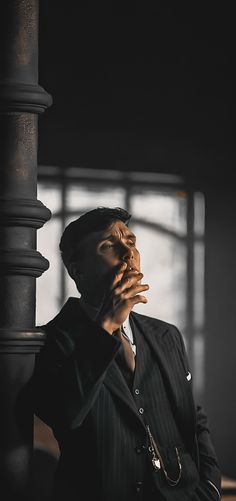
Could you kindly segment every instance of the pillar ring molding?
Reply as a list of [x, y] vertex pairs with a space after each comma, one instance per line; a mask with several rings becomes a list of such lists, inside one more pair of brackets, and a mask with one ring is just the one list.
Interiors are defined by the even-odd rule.
[[0, 329], [0, 353], [38, 353], [45, 342], [46, 334], [42, 330], [36, 329], [24, 330], [20, 330]]
[[34, 228], [38, 229], [42, 227], [45, 222], [49, 220], [51, 216], [51, 212], [41, 201], [33, 199], [20, 199], [4, 198], [0, 198], [0, 225], [5, 226], [21, 226]]
[[0, 112], [26, 112], [39, 114], [44, 112], [47, 108], [51, 106], [52, 102], [52, 96], [44, 90], [41, 86], [37, 85], [22, 83], [0, 82]]
[[19, 248], [9, 249], [0, 249], [0, 275], [19, 275], [37, 277], [41, 276], [49, 267], [49, 261], [41, 255], [41, 253], [35, 250], [31, 250]]

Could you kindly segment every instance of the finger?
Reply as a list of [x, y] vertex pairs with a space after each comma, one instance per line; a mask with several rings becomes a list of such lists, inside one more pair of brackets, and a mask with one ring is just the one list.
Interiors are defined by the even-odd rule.
[[112, 298], [113, 294], [113, 290], [117, 283], [121, 283], [120, 282], [127, 267], [127, 262], [124, 262], [120, 263], [111, 269], [106, 275], [105, 280], [102, 285], [102, 287], [104, 290], [103, 296], [101, 301], [99, 307], [96, 317], [96, 319], [100, 318], [101, 315], [107, 310], [111, 307], [113, 299]]
[[121, 281], [125, 271], [127, 267], [127, 263], [125, 261], [124, 263], [117, 265], [119, 266], [115, 268], [112, 273], [111, 290], [113, 290], [120, 282]]
[[98, 316], [99, 316], [107, 309], [111, 306], [112, 302], [112, 296], [113, 290], [117, 283], [119, 283], [127, 267], [127, 262], [122, 262], [124, 263], [120, 263], [116, 266], [107, 274], [106, 281], [106, 286], [105, 284], [103, 299], [100, 305]]
[[135, 272], [131, 272], [133, 273], [128, 275], [130, 276], [123, 275], [123, 277], [120, 283], [118, 283], [116, 289], [116, 293], [120, 294], [121, 293], [127, 289], [131, 288], [133, 285], [137, 285], [141, 280], [143, 278], [143, 274], [141, 273]]
[[130, 287], [132, 288], [127, 289], [123, 292], [120, 295], [120, 299], [123, 300], [129, 299], [137, 295], [138, 293], [146, 291], [149, 289], [149, 285], [147, 284], [140, 284], [138, 285]]
[[141, 303], [145, 303], [144, 304], [148, 302], [148, 300], [145, 296], [141, 295], [137, 295], [134, 297], [129, 299], [129, 300], [132, 304], [132, 308], [135, 304]]
[[[128, 307], [130, 311], [131, 310], [135, 304], [140, 303], [147, 303], [148, 301], [148, 300], [145, 296], [141, 295], [137, 295], [123, 301], [123, 306], [125, 303]], [[120, 301], [117, 301], [117, 305], [121, 304], [120, 303]], [[116, 301], [115, 302], [116, 304]]]

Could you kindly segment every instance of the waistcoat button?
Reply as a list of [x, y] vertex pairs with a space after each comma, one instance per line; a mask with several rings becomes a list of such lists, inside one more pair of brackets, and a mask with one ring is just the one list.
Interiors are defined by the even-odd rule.
[[140, 492], [142, 487], [143, 483], [142, 481], [137, 481], [136, 484], [136, 492]]
[[136, 449], [136, 453], [139, 454], [144, 453], [146, 450], [146, 446], [143, 444], [141, 445], [136, 446], [135, 451]]

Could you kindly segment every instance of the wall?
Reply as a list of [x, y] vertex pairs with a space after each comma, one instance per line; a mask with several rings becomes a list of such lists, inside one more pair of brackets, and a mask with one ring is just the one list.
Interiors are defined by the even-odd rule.
[[236, 417], [235, 379], [236, 373], [236, 264], [236, 234], [235, 227], [236, 201], [233, 182], [224, 178], [222, 172], [222, 179], [212, 180], [206, 189], [206, 386], [205, 401], [216, 446], [223, 472], [236, 478], [236, 461], [235, 457], [236, 443], [236, 433], [235, 429]]
[[236, 236], [235, 225], [236, 203], [233, 191], [232, 156], [232, 114], [231, 110], [232, 90], [232, 12], [216, 6], [204, 7], [204, 14], [190, 8], [160, 8], [150, 13], [137, 8], [124, 14], [98, 11], [94, 12], [82, 7], [69, 8], [52, 2], [41, 2], [40, 25], [40, 81], [54, 95], [54, 105], [40, 121], [39, 138], [39, 163], [46, 165], [76, 165], [93, 168], [142, 170], [181, 174], [195, 188], [203, 189], [206, 197], [206, 371], [205, 406], [208, 412], [217, 450], [224, 473], [236, 476], [235, 460], [236, 440], [235, 424], [236, 420], [235, 378], [236, 328], [236, 279], [235, 252]]

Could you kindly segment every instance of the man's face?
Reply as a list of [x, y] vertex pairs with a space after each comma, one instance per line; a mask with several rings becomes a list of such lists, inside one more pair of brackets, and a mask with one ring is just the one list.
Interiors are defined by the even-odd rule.
[[80, 273], [85, 276], [86, 295], [91, 295], [95, 294], [98, 288], [102, 293], [109, 284], [109, 277], [116, 268], [125, 261], [127, 264], [127, 272], [131, 269], [140, 271], [140, 258], [139, 253], [136, 247], [136, 238], [132, 231], [121, 221], [117, 220], [110, 225], [106, 230], [102, 231], [94, 232], [85, 238], [82, 245], [83, 253], [83, 257], [80, 264]]

